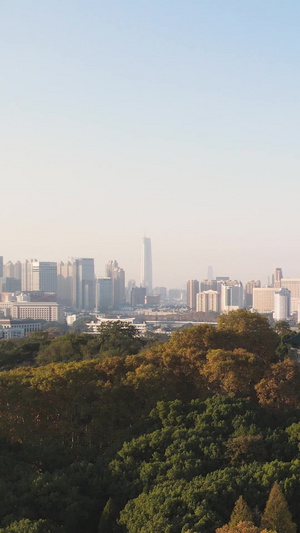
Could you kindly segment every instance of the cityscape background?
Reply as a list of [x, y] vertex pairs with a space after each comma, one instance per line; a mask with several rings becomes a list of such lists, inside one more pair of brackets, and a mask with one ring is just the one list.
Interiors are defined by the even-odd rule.
[[[216, 323], [219, 314], [242, 309], [246, 309], [263, 314], [271, 321], [289, 321], [293, 327], [299, 322], [300, 312], [300, 277], [296, 278], [284, 277], [282, 268], [276, 267], [265, 286], [260, 279], [252, 279], [245, 282], [234, 279], [225, 273], [220, 276], [215, 276], [213, 266], [208, 265], [206, 279], [187, 279], [185, 289], [155, 285], [153, 278], [152, 243], [150, 237], [143, 236], [140, 259], [140, 279], [127, 279], [125, 271], [116, 259], [107, 260], [103, 274], [99, 276], [95, 270], [94, 258], [72, 258], [66, 261], [40, 261], [35, 258], [21, 262], [3, 261], [3, 256], [0, 257], [0, 336], [7, 338], [25, 334], [24, 328], [30, 327], [30, 332], [52, 322], [71, 326], [79, 320], [84, 320], [81, 324], [92, 333], [97, 333], [99, 324], [107, 320], [123, 320], [137, 325], [141, 334], [145, 334], [150, 328], [152, 332], [159, 333], [166, 332], [166, 324], [168, 334], [175, 328], [191, 323], [208, 322]], [[29, 320], [29, 325], [23, 321]]]
[[30, 257], [46, 258], [95, 257], [96, 271], [100, 274], [108, 258], [116, 258], [130, 279], [139, 277], [140, 236], [146, 233], [154, 242], [155, 281], [159, 286], [184, 287], [186, 279], [206, 278], [207, 265], [213, 264], [216, 274], [228, 273], [234, 279], [262, 279], [266, 284], [268, 274], [279, 264], [292, 278], [299, 275], [300, 255], [298, 243], [298, 200], [300, 189], [299, 131], [300, 121], [299, 35], [300, 5], [295, 1], [214, 1], [188, 2], [165, 0], [160, 2], [71, 0], [44, 2], [14, 0], [1, 2], [0, 33], [1, 86], [0, 165], [3, 186], [1, 200], [2, 254], [13, 261]]

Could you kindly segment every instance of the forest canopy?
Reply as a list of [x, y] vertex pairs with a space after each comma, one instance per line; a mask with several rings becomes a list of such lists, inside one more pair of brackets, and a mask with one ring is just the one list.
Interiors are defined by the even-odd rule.
[[[282, 338], [287, 336], [286, 328], [275, 331], [261, 315], [241, 310], [220, 317], [218, 327], [206, 324], [175, 332], [169, 341], [163, 343], [147, 342], [137, 336], [135, 331], [118, 326], [100, 331], [98, 336], [74, 333], [53, 337], [44, 332], [38, 332], [21, 341], [0, 341], [0, 453], [1, 485], [0, 533], [44, 533], [118, 532], [141, 533], [213, 533], [217, 531], [255, 531], [262, 525], [268, 532], [274, 529], [277, 533], [300, 530], [300, 374], [299, 367], [282, 348]], [[284, 500], [286, 523], [273, 525], [265, 516], [274, 485]], [[250, 509], [239, 522], [230, 522], [231, 515], [240, 497]]]

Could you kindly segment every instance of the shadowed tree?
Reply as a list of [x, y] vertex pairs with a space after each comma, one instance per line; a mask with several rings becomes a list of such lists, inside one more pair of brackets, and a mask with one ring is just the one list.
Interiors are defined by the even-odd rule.
[[287, 502], [285, 498], [277, 481], [276, 481], [273, 486], [270, 492], [269, 497], [262, 517], [261, 524], [261, 528], [274, 529], [278, 533], [296, 533], [297, 530], [296, 525], [292, 520], [292, 516], [289, 510]]

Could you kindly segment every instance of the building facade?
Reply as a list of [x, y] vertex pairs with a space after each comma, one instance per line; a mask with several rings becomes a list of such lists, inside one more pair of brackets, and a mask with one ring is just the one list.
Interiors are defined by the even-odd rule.
[[94, 258], [78, 258], [73, 260], [72, 266], [73, 268], [73, 281], [72, 304], [75, 309], [82, 310], [94, 310], [95, 306], [95, 285], [94, 262]]
[[188, 280], [187, 285], [187, 305], [190, 309], [195, 311], [197, 307], [197, 295], [199, 292], [199, 281], [197, 280]]

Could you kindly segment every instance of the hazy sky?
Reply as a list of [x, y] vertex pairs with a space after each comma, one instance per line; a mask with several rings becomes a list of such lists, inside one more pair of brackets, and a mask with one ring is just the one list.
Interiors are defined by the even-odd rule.
[[141, 244], [144, 233], [152, 239], [154, 285], [184, 286], [188, 278], [206, 278], [208, 264], [213, 265], [215, 275], [225, 275], [244, 280], [260, 277], [264, 282], [276, 266], [281, 266], [285, 276], [300, 276], [299, 221], [300, 217], [300, 4], [295, 0], [105, 0], [2, 0], [0, 4], [1, 186], [1, 254], [5, 261], [36, 257], [40, 260], [65, 260], [69, 257], [95, 257], [97, 275], [104, 275], [104, 263], [116, 258], [129, 277], [139, 281]]

